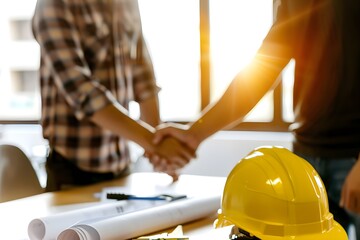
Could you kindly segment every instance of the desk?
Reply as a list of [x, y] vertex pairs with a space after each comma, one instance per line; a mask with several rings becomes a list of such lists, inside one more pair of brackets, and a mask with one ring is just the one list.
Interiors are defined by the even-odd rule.
[[[50, 193], [45, 193], [30, 197], [2, 203], [0, 205], [0, 239], [11, 240], [28, 239], [27, 232], [27, 227], [30, 221], [35, 218], [50, 215], [60, 211], [61, 208], [69, 204], [92, 203], [99, 201], [93, 193], [101, 192], [104, 187], [129, 186], [140, 191], [145, 188], [161, 185], [171, 184], [171, 178], [167, 175], [159, 173], [134, 173], [125, 178], [67, 190]], [[189, 175], [182, 175], [177, 184], [177, 188], [190, 190], [193, 189], [199, 189], [199, 186], [204, 186], [201, 191], [210, 192], [222, 193], [226, 178], [220, 177], [212, 177]], [[193, 239], [212, 229], [212, 224], [216, 217], [216, 212], [215, 215], [189, 223], [183, 225], [184, 233]], [[170, 229], [164, 229], [165, 232]]]

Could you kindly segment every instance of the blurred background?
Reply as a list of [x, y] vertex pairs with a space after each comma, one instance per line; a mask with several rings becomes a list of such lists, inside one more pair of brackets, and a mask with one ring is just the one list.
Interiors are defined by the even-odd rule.
[[[202, 109], [219, 98], [236, 73], [247, 64], [262, 41], [273, 20], [273, 0], [139, 0], [144, 32], [153, 60], [158, 84], [162, 89], [159, 96], [161, 116], [164, 121], [173, 121], [181, 123], [192, 121]], [[46, 177], [43, 169], [48, 143], [42, 138], [40, 122], [40, 100], [38, 72], [40, 53], [31, 31], [31, 20], [36, 0], [14, 0], [0, 2], [0, 143], [11, 143], [20, 147], [29, 156], [44, 185]], [[280, 145], [290, 148], [292, 136], [287, 129], [293, 119], [292, 104], [293, 65], [292, 61], [282, 75], [282, 84], [266, 96], [247, 117], [247, 121], [232, 129], [219, 132], [207, 140], [199, 149], [198, 159], [184, 169], [185, 173], [226, 176], [234, 164], [254, 148], [261, 145]], [[137, 170], [142, 171], [152, 170], [146, 160], [142, 159], [142, 150], [133, 143], [133, 160]], [[133, 118], [138, 118], [138, 109], [135, 103], [131, 105], [130, 113]]]

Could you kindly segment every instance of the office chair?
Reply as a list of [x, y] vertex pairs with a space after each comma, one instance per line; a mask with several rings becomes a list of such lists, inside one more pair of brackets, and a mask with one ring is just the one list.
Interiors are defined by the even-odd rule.
[[44, 191], [40, 184], [39, 180], [35, 171], [29, 159], [20, 148], [12, 145], [2, 144], [4, 145], [0, 145], [0, 202], [3, 202], [25, 197], [37, 194], [44, 192]]

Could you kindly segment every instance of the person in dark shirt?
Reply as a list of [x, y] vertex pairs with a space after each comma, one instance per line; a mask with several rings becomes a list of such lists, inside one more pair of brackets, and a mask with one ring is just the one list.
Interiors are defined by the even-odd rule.
[[[175, 136], [193, 149], [197, 149], [200, 143], [217, 131], [241, 122], [244, 118], [266, 93], [275, 87], [278, 83], [278, 76], [287, 65], [291, 59], [295, 59], [295, 76], [293, 102], [295, 119], [290, 128], [294, 135], [293, 151], [310, 162], [319, 173], [325, 184], [329, 198], [331, 210], [338, 221], [347, 229], [349, 222], [355, 221], [358, 238], [360, 240], [360, 228], [349, 212], [355, 212], [360, 213], [360, 164], [358, 160], [360, 149], [360, 16], [360, 1], [354, 0], [274, 0], [274, 23], [250, 64], [237, 74], [221, 98], [216, 103], [204, 110], [200, 117], [194, 122], [186, 126], [163, 125], [155, 135], [155, 142], [159, 142], [166, 136]], [[151, 160], [157, 166], [165, 168], [171, 166], [171, 161], [166, 164], [155, 157]]]

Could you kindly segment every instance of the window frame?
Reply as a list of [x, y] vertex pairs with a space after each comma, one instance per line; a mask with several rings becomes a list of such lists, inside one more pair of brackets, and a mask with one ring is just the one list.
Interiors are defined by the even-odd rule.
[[[211, 76], [210, 72], [211, 66], [210, 58], [203, 56], [208, 56], [210, 52], [210, 15], [209, 0], [199, 0], [200, 8], [200, 31], [204, 34], [200, 34], [200, 52], [201, 50], [200, 59], [200, 70], [201, 92], [201, 110], [203, 110], [206, 106], [210, 104], [210, 88]], [[272, 121], [268, 122], [243, 122], [232, 128], [227, 130], [259, 131], [265, 131], [288, 132], [290, 123], [283, 120], [282, 114], [283, 110], [282, 105], [283, 98], [281, 81], [279, 81], [279, 84], [275, 87], [273, 96], [274, 115]], [[279, 77], [282, 78], [281, 74]]]

